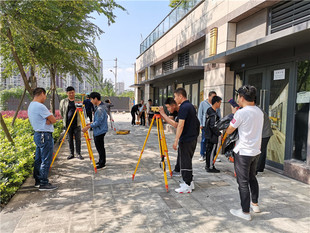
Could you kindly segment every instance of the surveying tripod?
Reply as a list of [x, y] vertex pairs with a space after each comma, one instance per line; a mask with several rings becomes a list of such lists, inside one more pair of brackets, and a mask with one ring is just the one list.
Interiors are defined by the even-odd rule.
[[[79, 106], [76, 106], [76, 109], [69, 125], [63, 137], [55, 155], [54, 156], [51, 164], [50, 167], [51, 168], [59, 152], [61, 147], [65, 140], [67, 134], [77, 113], [79, 114], [82, 126], [83, 129], [86, 125], [86, 123], [84, 111], [84, 105], [80, 104]], [[92, 162], [94, 169], [95, 173], [97, 173], [97, 169], [93, 154], [91, 146], [90, 138], [87, 130], [84, 134], [84, 138], [85, 137], [89, 155], [90, 159]]]
[[165, 161], [165, 157], [166, 157], [170, 175], [172, 178], [172, 174], [170, 162], [168, 154], [168, 150], [162, 122], [161, 116], [159, 113], [155, 113], [153, 117], [145, 140], [140, 154], [139, 159], [134, 172], [132, 176], [132, 180], [134, 180], [136, 172], [138, 168], [147, 141], [151, 130], [155, 120], [156, 118], [157, 130], [158, 138], [159, 148], [161, 159], [161, 166], [163, 170], [164, 175], [165, 187], [168, 193], [168, 183], [166, 169]]

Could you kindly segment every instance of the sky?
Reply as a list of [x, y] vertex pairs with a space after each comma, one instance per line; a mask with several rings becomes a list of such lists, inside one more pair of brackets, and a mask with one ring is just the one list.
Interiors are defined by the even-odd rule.
[[101, 35], [99, 40], [96, 40], [96, 46], [103, 61], [103, 77], [112, 80], [114, 84], [115, 76], [110, 70], [114, 70], [115, 63], [114, 59], [117, 58], [118, 62], [117, 77], [117, 82], [125, 82], [125, 90], [130, 88], [128, 87], [134, 83], [134, 67], [135, 59], [139, 56], [140, 44], [153, 30], [169, 13], [173, 9], [169, 7], [169, 0], [142, 0], [138, 1], [126, 0], [116, 2], [124, 7], [128, 11], [117, 10], [113, 13], [117, 16], [115, 23], [108, 26], [106, 16], [96, 14], [91, 16], [95, 17], [94, 23], [98, 26], [105, 32]]

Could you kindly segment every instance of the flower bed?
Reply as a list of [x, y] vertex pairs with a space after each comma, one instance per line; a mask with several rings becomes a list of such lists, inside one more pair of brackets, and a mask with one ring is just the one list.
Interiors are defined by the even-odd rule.
[[[26, 110], [20, 110], [18, 113], [17, 118], [22, 119], [26, 119], [28, 118], [28, 114]], [[4, 118], [6, 118], [13, 117], [15, 113], [15, 111], [1, 111], [2, 114]], [[57, 120], [61, 119], [61, 116], [59, 110], [56, 110], [55, 113], [55, 117]]]
[[[33, 140], [33, 130], [28, 119], [16, 119], [14, 127], [11, 126], [12, 118], [5, 117], [4, 120], [9, 130], [14, 142], [15, 146], [10, 143], [5, 136], [3, 130], [0, 130], [0, 171], [1, 169], [0, 178], [0, 189], [1, 197], [0, 195], [1, 205], [5, 205], [19, 188], [26, 178], [32, 173], [33, 169], [34, 158], [35, 152], [35, 144]], [[54, 126], [55, 129], [53, 135], [55, 141], [58, 140], [63, 127], [60, 119]]]

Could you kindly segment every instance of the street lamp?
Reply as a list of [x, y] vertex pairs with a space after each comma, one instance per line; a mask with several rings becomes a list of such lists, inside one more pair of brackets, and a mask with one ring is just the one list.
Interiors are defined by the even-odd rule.
[[112, 70], [110, 69], [109, 71], [113, 73], [115, 77], [115, 93], [117, 93], [117, 86], [116, 85], [117, 81], [117, 77], [116, 73]]

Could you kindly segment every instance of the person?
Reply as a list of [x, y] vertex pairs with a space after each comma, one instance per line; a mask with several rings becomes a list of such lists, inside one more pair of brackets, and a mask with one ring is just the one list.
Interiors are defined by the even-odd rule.
[[173, 150], [177, 150], [177, 146], [179, 146], [180, 160], [180, 169], [184, 183], [180, 183], [180, 188], [175, 189], [176, 192], [181, 193], [192, 193], [192, 188], [194, 185], [192, 182], [193, 177], [192, 170], [192, 160], [194, 152], [196, 148], [197, 142], [197, 138], [199, 134], [199, 121], [196, 115], [196, 111], [193, 105], [187, 100], [187, 96], [186, 92], [184, 88], [179, 88], [174, 91], [174, 99], [177, 104], [180, 105], [178, 115], [179, 122], [177, 127], [176, 134], [173, 146]]
[[[220, 108], [221, 104], [222, 98], [218, 96], [214, 96], [212, 99], [212, 107], [207, 110], [205, 125], [205, 131], [204, 129], [205, 134], [206, 146], [206, 166], [205, 168], [207, 172], [212, 173], [217, 173], [221, 172], [217, 169], [216, 169], [213, 163], [213, 160], [216, 154], [217, 150], [218, 138], [221, 134], [221, 133], [217, 127], [215, 127], [216, 122], [218, 122], [220, 118], [217, 113], [216, 111]], [[212, 163], [214, 167], [210, 168], [210, 166]]]
[[115, 106], [112, 104], [110, 99], [108, 99], [104, 101], [104, 104], [106, 108], [107, 113], [109, 117], [111, 123], [111, 127], [113, 130], [113, 126], [112, 123], [113, 119], [111, 113], [111, 107]]
[[[205, 128], [205, 123], [207, 110], [212, 106], [212, 98], [217, 95], [215, 91], [210, 91], [208, 94], [208, 98], [200, 103], [198, 110], [198, 118], [200, 122], [201, 136], [201, 147], [200, 152], [201, 158], [200, 156], [199, 161], [203, 162], [206, 158], [206, 151]], [[218, 116], [221, 117], [220, 110], [219, 108], [217, 111]]]
[[141, 100], [141, 107], [139, 108], [140, 124], [141, 126], [145, 126], [145, 115], [146, 107], [144, 103], [144, 100]]
[[[242, 109], [237, 110], [233, 108], [234, 117], [226, 131], [228, 135], [232, 133], [238, 128], [238, 132], [239, 138], [234, 149], [234, 166], [238, 184], [239, 186], [239, 193], [241, 201], [241, 205], [242, 209], [231, 209], [230, 213], [240, 218], [247, 220], [251, 220], [250, 209], [250, 205], [254, 212], [260, 212], [258, 204], [259, 186], [256, 177], [256, 172], [257, 162], [259, 158], [262, 137], [263, 121], [263, 113], [255, 104], [256, 88], [253, 86], [246, 85], [238, 89], [238, 103]], [[250, 199], [252, 199], [252, 203], [250, 203]]]
[[104, 138], [108, 129], [108, 125], [107, 120], [108, 116], [104, 104], [101, 100], [101, 95], [97, 92], [93, 92], [90, 94], [90, 98], [92, 103], [95, 107], [94, 122], [90, 123], [88, 123], [82, 130], [84, 134], [88, 129], [92, 128], [93, 130], [94, 140], [96, 148], [99, 154], [99, 161], [96, 163], [97, 169], [104, 168], [106, 167], [106, 153], [104, 145]]
[[34, 97], [28, 108], [28, 114], [29, 120], [35, 132], [34, 135], [34, 141], [36, 145], [34, 168], [33, 174], [35, 181], [35, 187], [39, 187], [39, 191], [44, 191], [53, 190], [57, 188], [57, 186], [51, 184], [48, 179], [49, 169], [52, 161], [53, 155], [53, 151], [54, 143], [52, 134], [54, 130], [53, 124], [55, 124], [56, 120], [52, 113], [48, 110], [44, 103], [46, 99], [46, 92], [44, 88], [39, 87], [34, 89], [33, 94]]
[[262, 135], [261, 152], [260, 156], [259, 157], [256, 170], [256, 174], [258, 174], [258, 172], [264, 172], [266, 160], [267, 150], [268, 143], [270, 139], [270, 138], [273, 134], [270, 120], [266, 112], [260, 108], [264, 115], [264, 119]]
[[154, 115], [154, 113], [151, 108], [152, 106], [152, 99], [150, 99], [148, 100], [147, 109], [148, 121], [148, 125], [150, 125], [153, 117]]
[[[159, 112], [164, 120], [175, 128], [177, 128], [178, 124], [178, 115], [179, 107], [176, 103], [174, 99], [172, 97], [168, 97], [164, 103], [169, 113], [169, 116], [166, 114], [163, 107], [159, 107]], [[179, 147], [178, 150], [177, 159], [174, 170], [172, 172], [172, 176], [177, 177], [181, 176], [180, 175], [180, 158]]]
[[85, 105], [86, 114], [90, 121], [91, 123], [92, 121], [92, 115], [94, 111], [94, 107], [90, 100], [89, 93], [88, 95], [87, 93], [86, 98], [83, 102], [84, 107]]
[[131, 124], [133, 127], [136, 123], [135, 122], [135, 115], [137, 115], [138, 117], [139, 113], [139, 108], [143, 105], [139, 104], [136, 104], [138, 105], [134, 105], [131, 110], [132, 119]]
[[[66, 98], [60, 101], [59, 109], [60, 111], [60, 115], [62, 116], [63, 120], [63, 124], [66, 130], [67, 130], [73, 117], [76, 110], [75, 101], [75, 91], [74, 87], [70, 86], [66, 87], [66, 91], [68, 98]], [[76, 152], [79, 159], [82, 160], [84, 159], [82, 155], [81, 154], [81, 122], [80, 117], [78, 113], [76, 113], [68, 132], [68, 138], [70, 150], [70, 155], [66, 158], [69, 160], [74, 158], [74, 140], [72, 139], [76, 138], [75, 139]]]

